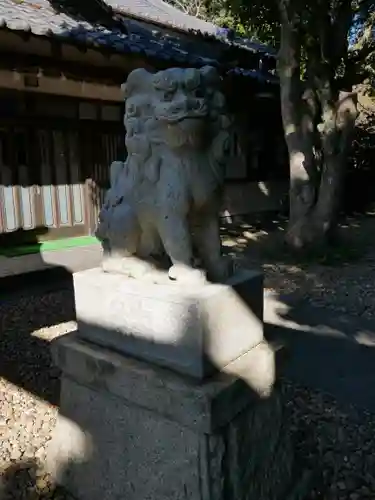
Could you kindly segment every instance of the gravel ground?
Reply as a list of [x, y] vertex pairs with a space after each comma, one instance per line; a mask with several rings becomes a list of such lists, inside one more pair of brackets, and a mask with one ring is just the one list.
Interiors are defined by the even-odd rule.
[[359, 411], [352, 407], [343, 408], [336, 403], [334, 399], [327, 395], [300, 387], [285, 380], [283, 388], [287, 417], [290, 422], [296, 457], [296, 461], [300, 466], [299, 483], [301, 492], [308, 491], [301, 497], [305, 500], [366, 500], [375, 498], [375, 456], [373, 452], [375, 444], [375, 416], [363, 411]]
[[[53, 488], [43, 470], [46, 447], [56, 420], [59, 392], [59, 373], [52, 365], [49, 354], [49, 341], [75, 328], [72, 290], [67, 289], [42, 295], [25, 296], [0, 304], [0, 500], [34, 500], [49, 499], [72, 500], [63, 490]], [[301, 491], [308, 485], [308, 493], [301, 498], [329, 500], [345, 499], [352, 500], [375, 498], [375, 420], [373, 416], [350, 408], [344, 409], [329, 397], [284, 381], [283, 395], [296, 451], [296, 460], [300, 467], [299, 478]], [[341, 311], [353, 312], [368, 317], [375, 317], [375, 260], [369, 254], [359, 262], [343, 268], [329, 268], [322, 266], [303, 267], [285, 263], [267, 262], [249, 254], [246, 258], [262, 264], [265, 271], [267, 287], [283, 293], [298, 293], [319, 305], [325, 305]]]
[[46, 446], [56, 421], [59, 395], [59, 372], [52, 364], [49, 352], [49, 342], [58, 336], [73, 330], [75, 326], [73, 296], [70, 289], [47, 294], [23, 297], [0, 304], [0, 443], [0, 500], [36, 500], [48, 498], [70, 500], [69, 496], [53, 487], [43, 470]]
[[[369, 319], [375, 318], [375, 215], [361, 218], [354, 218], [342, 225], [341, 230], [346, 242], [347, 248], [348, 262], [345, 261], [345, 247], [340, 249], [341, 254], [337, 265], [320, 265], [307, 262], [298, 263], [282, 250], [282, 240], [284, 227], [282, 221], [273, 221], [273, 226], [266, 230], [260, 229], [254, 224], [240, 224], [226, 233], [224, 241], [227, 251], [241, 261], [257, 267], [262, 267], [265, 275], [265, 287], [282, 295], [291, 296], [297, 300], [305, 300], [313, 305], [327, 308], [342, 313], [351, 314]], [[358, 251], [359, 259], [351, 257], [353, 249]], [[333, 255], [330, 260], [335, 260]]]

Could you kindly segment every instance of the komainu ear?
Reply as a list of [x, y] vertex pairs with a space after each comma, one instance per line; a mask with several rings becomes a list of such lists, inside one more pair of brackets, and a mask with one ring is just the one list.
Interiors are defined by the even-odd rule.
[[220, 85], [220, 76], [217, 70], [212, 66], [203, 66], [200, 70], [202, 76], [205, 83], [210, 86], [217, 87]]
[[112, 188], [115, 184], [116, 184], [120, 174], [124, 167], [124, 162], [120, 161], [115, 161], [111, 163], [110, 168], [110, 184]]
[[160, 176], [160, 171], [161, 159], [158, 157], [151, 157], [145, 162], [144, 167], [144, 172], [145, 176], [152, 184], [156, 184], [159, 180]]
[[139, 92], [150, 84], [152, 74], [143, 68], [139, 68], [132, 71], [129, 75], [127, 79], [126, 83], [122, 84], [121, 88], [124, 93], [125, 100], [135, 93], [135, 91]]

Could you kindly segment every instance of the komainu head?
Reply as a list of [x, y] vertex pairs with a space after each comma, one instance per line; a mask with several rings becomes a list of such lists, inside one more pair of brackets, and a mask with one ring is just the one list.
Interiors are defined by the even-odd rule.
[[126, 144], [129, 151], [139, 149], [141, 136], [147, 135], [151, 143], [163, 143], [172, 149], [187, 147], [197, 149], [201, 149], [210, 144], [217, 133], [225, 128], [225, 99], [219, 89], [220, 85], [220, 78], [215, 68], [206, 66], [200, 69], [191, 68], [187, 69], [177, 68], [172, 68], [152, 74], [142, 69], [135, 70], [131, 73], [125, 86], [126, 107], [124, 120], [127, 132]]

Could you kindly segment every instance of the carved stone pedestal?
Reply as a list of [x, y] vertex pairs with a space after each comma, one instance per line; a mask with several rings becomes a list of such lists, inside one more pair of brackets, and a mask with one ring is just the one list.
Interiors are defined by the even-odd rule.
[[272, 386], [274, 379], [274, 354], [267, 344], [261, 343], [239, 359], [227, 366], [226, 370], [198, 384], [190, 378], [113, 352], [82, 340], [74, 333], [56, 341], [53, 348], [56, 362], [62, 370], [61, 410], [49, 452], [49, 468], [59, 483], [80, 500], [283, 500], [290, 481], [292, 456], [287, 433], [284, 427], [280, 402]]
[[74, 277], [75, 303], [78, 326], [78, 335], [89, 342], [169, 368], [179, 373], [202, 379], [225, 366], [263, 341], [263, 275], [259, 272], [244, 270], [239, 272], [224, 285], [208, 284], [189, 286], [172, 283], [163, 285], [127, 278], [120, 274], [104, 273], [100, 268], [77, 273]]
[[278, 500], [290, 482], [291, 453], [283, 426], [282, 409], [274, 387], [276, 375], [274, 353], [263, 339], [263, 291], [261, 274], [249, 271], [241, 272], [225, 285], [205, 285], [189, 289], [175, 284], [153, 285], [94, 269], [75, 275], [75, 290], [78, 331], [56, 341], [53, 346], [54, 360], [63, 372], [59, 419], [49, 452], [49, 467], [58, 481], [80, 500]]

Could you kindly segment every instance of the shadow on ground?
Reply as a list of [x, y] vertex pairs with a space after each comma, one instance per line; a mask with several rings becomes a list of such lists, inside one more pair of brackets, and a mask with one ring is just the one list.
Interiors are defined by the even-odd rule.
[[[14, 278], [18, 283], [12, 293], [6, 293], [5, 288], [11, 289], [11, 285], [3, 285], [3, 292], [0, 296], [0, 353], [1, 375], [9, 381], [42, 398], [47, 400], [53, 404], [57, 404], [59, 388], [59, 372], [51, 363], [49, 349], [50, 335], [56, 325], [75, 321], [74, 293], [71, 274], [65, 268], [55, 268], [55, 271], [32, 273]], [[260, 266], [261, 262], [255, 254], [261, 255], [265, 246], [273, 246], [273, 238], [278, 238], [283, 222], [275, 218], [267, 222], [271, 232], [261, 235], [260, 240], [247, 239], [247, 233], [254, 235], [259, 228], [267, 227], [263, 219], [259, 217], [257, 221], [240, 223], [222, 228], [224, 240], [229, 239], [234, 240], [236, 244], [234, 249], [237, 255], [245, 252], [253, 254], [248, 265]], [[357, 349], [364, 352], [368, 349], [353, 343], [341, 342], [351, 336], [347, 327], [344, 335], [339, 338], [332, 338], [328, 335], [317, 335], [307, 332], [300, 332], [297, 337], [286, 330], [285, 335], [288, 341], [298, 339], [298, 343], [304, 341], [304, 345], [312, 343], [310, 357], [315, 350], [328, 362], [331, 356], [333, 367], [337, 358], [338, 345], [349, 353], [343, 355], [348, 361], [348, 367], [353, 363], [348, 359], [351, 351]], [[311, 281], [311, 286], [317, 285], [314, 273], [300, 265], [283, 269], [284, 279], [288, 281], [288, 274], [294, 278], [299, 277], [303, 281]], [[296, 324], [310, 326], [317, 316], [314, 310], [296, 308], [294, 313], [291, 309], [287, 315], [294, 315]], [[350, 222], [343, 226], [344, 231], [349, 230], [354, 237], [358, 230], [361, 235], [366, 224], [373, 223], [373, 217], [368, 219]], [[319, 320], [325, 326], [332, 318], [327, 314]], [[282, 255], [278, 261], [280, 265], [286, 262]], [[274, 254], [274, 262], [277, 262], [277, 250]], [[341, 376], [337, 370], [334, 379]], [[301, 360], [306, 358], [301, 350]], [[280, 330], [280, 326], [269, 328]], [[359, 326], [350, 325], [353, 330]], [[367, 370], [370, 376], [373, 370]], [[371, 363], [365, 362], [364, 367]], [[372, 330], [370, 324], [367, 329]], [[242, 243], [237, 238], [243, 239]]]
[[352, 316], [335, 313], [323, 308], [314, 307], [308, 304], [290, 305], [280, 302], [281, 311], [277, 312], [278, 306], [269, 316], [269, 322], [266, 322], [265, 329], [267, 338], [273, 341], [277, 340], [288, 345], [289, 356], [285, 374], [289, 379], [301, 384], [333, 395], [335, 399], [345, 406], [352, 405], [375, 412], [375, 322]]
[[[350, 414], [350, 403], [374, 410], [375, 376], [374, 349], [369, 345], [360, 344], [367, 334], [369, 342], [375, 339], [375, 330], [370, 330], [374, 325], [350, 317], [333, 315], [326, 311], [301, 305], [295, 307], [284, 301], [279, 300], [276, 307], [266, 310], [266, 322], [265, 327], [267, 339], [277, 344], [284, 343], [287, 347], [287, 355], [284, 362], [283, 374], [287, 379], [287, 389], [283, 395], [283, 401], [288, 406], [285, 418], [288, 419], [288, 413], [295, 403], [296, 394], [293, 386], [299, 387], [304, 386], [334, 395], [340, 404], [341, 411]], [[346, 436], [328, 426], [325, 431], [324, 422], [316, 430], [314, 420], [310, 424], [308, 415], [291, 430], [293, 442], [297, 451], [296, 459], [300, 467], [295, 477], [298, 488], [309, 489], [313, 480], [316, 489], [322, 492], [338, 474], [338, 468], [345, 466], [344, 459], [337, 451], [328, 453], [323, 462], [324, 439], [339, 443], [344, 450]], [[34, 494], [24, 498], [43, 500], [49, 498], [70, 500], [70, 496], [61, 488], [56, 488], [44, 474], [37, 461], [31, 459], [12, 464], [3, 477], [3, 500], [14, 499], [13, 492], [28, 488]], [[42, 383], [46, 390], [42, 391], [21, 379], [20, 385], [36, 392], [39, 397], [53, 396], [52, 401], [58, 405], [60, 372], [51, 372], [51, 362], [48, 341], [36, 345], [32, 343], [27, 346], [41, 362], [38, 369], [46, 372], [42, 377]], [[328, 403], [326, 419], [329, 418], [330, 407]], [[309, 443], [308, 455], [303, 444]], [[57, 308], [57, 319], [61, 319]], [[364, 476], [363, 470], [359, 471]]]
[[232, 223], [223, 222], [222, 229], [224, 247], [227, 253], [239, 256], [244, 255], [256, 261], [267, 259], [268, 263], [283, 264], [290, 264], [304, 266], [311, 264], [338, 265], [357, 260], [364, 256], [373, 246], [373, 234], [375, 226], [375, 212], [369, 212], [361, 214], [343, 217], [339, 225], [338, 240], [334, 247], [313, 252], [309, 256], [291, 253], [284, 243], [284, 238], [287, 225], [287, 217], [280, 214], [267, 212], [243, 217], [236, 217]]
[[[53, 404], [57, 404], [59, 391], [59, 372], [51, 363], [47, 333], [52, 336], [55, 325], [75, 321], [75, 312], [72, 274], [65, 267], [55, 266], [44, 270], [16, 275], [11, 275], [0, 279], [0, 376], [6, 379], [13, 384], [18, 386]], [[40, 252], [37, 256], [34, 248], [33, 263], [37, 257], [44, 264], [43, 256]], [[39, 240], [31, 241], [28, 234], [28, 245], [36, 245]]]
[[[375, 411], [375, 369], [373, 345], [375, 345], [375, 328], [372, 322], [358, 321], [303, 304], [293, 305], [280, 296], [279, 301], [281, 307], [271, 320], [266, 314], [266, 339], [281, 341], [287, 345], [289, 353], [284, 373], [292, 384], [303, 385], [333, 394], [345, 408], [351, 403]], [[6, 297], [0, 304], [1, 331], [0, 336], [0, 375], [14, 384], [55, 405], [59, 405], [60, 381], [60, 372], [52, 363], [50, 353], [50, 337], [43, 338], [46, 330], [60, 323], [74, 321], [75, 317], [73, 290], [71, 280], [67, 276], [64, 287], [42, 288], [32, 287], [32, 296], [28, 293]], [[22, 484], [25, 491], [30, 490], [30, 499], [69, 498], [66, 494], [57, 489], [51, 498], [51, 492], [54, 488], [40, 472], [38, 463], [32, 459], [15, 463], [7, 470], [3, 478], [2, 500], [15, 498], [12, 492]], [[296, 442], [302, 437], [300, 432], [307, 432], [305, 423], [294, 435]], [[232, 231], [237, 231], [242, 238], [241, 231], [249, 231], [248, 226], [237, 230], [233, 226]], [[355, 232], [358, 228], [356, 223], [349, 226], [349, 230]], [[310, 446], [315, 447], [319, 455], [319, 443], [314, 441]], [[302, 455], [298, 458], [303, 465], [304, 459]], [[267, 236], [262, 239], [265, 245]]]
[[53, 484], [48, 476], [43, 472], [39, 463], [34, 459], [26, 459], [12, 464], [4, 473], [0, 475], [0, 500], [76, 500], [67, 492], [62, 488]]
[[[283, 492], [292, 488], [289, 479], [293, 461], [291, 456], [285, 457], [289, 449], [284, 443], [289, 440], [278, 395], [269, 381], [273, 371], [271, 366], [263, 382], [249, 365], [249, 372], [239, 372], [232, 391], [233, 375], [223, 373], [206, 394], [196, 382], [188, 378], [179, 381], [166, 370], [157, 370], [165, 384], [160, 384], [158, 379], [150, 373], [150, 379], [139, 382], [151, 368], [146, 365], [142, 368], [134, 361], [128, 360], [136, 365], [135, 371], [130, 370], [131, 377], [121, 380], [121, 363], [115, 354], [102, 359], [102, 349], [98, 358], [73, 357], [56, 355], [60, 362], [64, 364], [63, 395], [61, 415], [78, 429], [85, 444], [88, 438], [91, 444], [79, 460], [61, 464], [60, 476], [78, 492], [82, 486], [96, 498], [103, 498], [104, 492], [111, 491], [116, 497], [127, 492], [130, 498], [147, 498], [151, 493], [157, 498], [170, 498], [185, 484], [194, 489], [191, 482], [196, 475], [196, 447], [202, 439], [212, 439], [212, 453], [223, 461], [223, 470], [227, 471], [226, 492], [233, 490], [229, 498], [234, 498], [233, 492], [236, 488], [252, 490], [255, 497], [266, 500], [274, 494], [274, 498], [284, 498]], [[12, 492], [29, 489], [34, 498], [69, 498], [64, 491], [60, 492], [48, 483], [36, 461], [30, 460], [11, 465], [3, 476], [3, 499], [13, 499]], [[168, 348], [177, 349], [182, 345], [188, 349], [191, 342], [187, 335], [192, 326], [186, 322], [177, 344], [167, 344]], [[120, 467], [123, 482], [113, 481], [111, 462], [121, 464], [125, 459], [129, 465], [129, 470]], [[48, 369], [43, 383], [51, 386], [47, 394], [55, 393], [56, 386], [53, 374]], [[244, 475], [239, 475], [236, 483], [237, 467], [244, 466], [241, 457], [244, 452], [250, 456]], [[94, 489], [92, 461], [100, 464], [101, 476]], [[72, 442], [64, 426], [59, 437], [63, 447]], [[244, 443], [233, 442], [233, 437], [238, 431], [244, 435]], [[229, 429], [225, 419], [239, 421], [234, 429]], [[211, 393], [223, 384], [225, 389], [212, 399]], [[144, 340], [146, 350], [154, 347], [154, 342]], [[149, 471], [159, 466], [159, 474], [150, 476]], [[31, 344], [28, 348], [40, 350], [42, 345]], [[153, 411], [145, 410], [150, 403], [157, 406]], [[221, 459], [221, 444], [216, 448], [216, 440], [222, 441], [223, 455]], [[241, 483], [249, 476], [254, 478], [251, 483]], [[206, 353], [206, 366], [212, 362], [210, 356]], [[141, 482], [143, 468], [149, 472]], [[173, 388], [180, 385], [184, 389], [183, 393]], [[21, 379], [22, 386], [32, 389]], [[150, 395], [150, 384], [156, 392]], [[221, 480], [214, 487], [221, 489]], [[106, 331], [106, 335], [114, 335], [112, 331]], [[70, 342], [68, 334], [63, 341]], [[109, 366], [113, 355], [114, 365]], [[140, 492], [136, 497], [133, 488]], [[248, 418], [243, 418], [243, 414], [248, 412]], [[282, 461], [277, 458], [281, 455], [285, 456]], [[148, 338], [148, 332], [144, 332], [144, 338]], [[160, 477], [169, 477], [167, 482]], [[144, 407], [140, 401], [145, 398]], [[273, 480], [267, 480], [269, 473]], [[77, 399], [71, 396], [75, 392]]]

